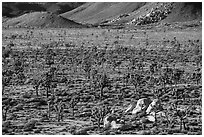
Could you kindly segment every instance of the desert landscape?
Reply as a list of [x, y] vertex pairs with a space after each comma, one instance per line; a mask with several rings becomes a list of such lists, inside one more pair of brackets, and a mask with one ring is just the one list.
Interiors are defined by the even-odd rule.
[[9, 135], [202, 135], [202, 2], [196, 2], [98, 2], [40, 2], [2, 2], [2, 135]]

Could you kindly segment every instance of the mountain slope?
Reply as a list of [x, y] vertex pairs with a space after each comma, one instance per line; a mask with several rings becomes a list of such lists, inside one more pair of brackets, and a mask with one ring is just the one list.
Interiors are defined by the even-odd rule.
[[7, 21], [3, 22], [3, 27], [11, 26], [14, 27], [22, 27], [20, 28], [29, 27], [46, 28], [66, 28], [64, 27], [68, 28], [83, 27], [85, 27], [75, 22], [64, 18], [58, 15], [48, 12], [34, 12], [32, 13], [28, 13], [21, 16], [9, 19]]
[[174, 3], [173, 10], [172, 8], [172, 13], [170, 14], [169, 15], [164, 21], [165, 22], [180, 22], [196, 20], [202, 20], [202, 3], [200, 2], [190, 2], [182, 3], [178, 2], [180, 3]]
[[[64, 17], [68, 19], [74, 20], [74, 21], [86, 24], [100, 24], [113, 25], [130, 23], [130, 22], [138, 19], [139, 18], [144, 18], [150, 14], [150, 13], [155, 11], [162, 16], [162, 18], [158, 17], [158, 18], [155, 22], [182, 22], [196, 20], [202, 20], [202, 3], [200, 2], [146, 2], [148, 3], [142, 2], [107, 2], [109, 3], [103, 2], [89, 2], [71, 11], [61, 14]], [[155, 15], [152, 13], [153, 17], [158, 15]], [[150, 18], [146, 18], [150, 20], [152, 19]], [[161, 15], [161, 14], [165, 14], [166, 15]], [[169, 6], [164, 6], [167, 5]]]
[[69, 12], [61, 14], [63, 17], [67, 18], [72, 19], [78, 22], [83, 22], [91, 24], [95, 24], [96, 23], [101, 22], [107, 19], [112, 18], [121, 14], [128, 13], [132, 12], [136, 10], [145, 4], [145, 3], [140, 2], [134, 3], [122, 2], [97, 2], [93, 3], [87, 3]]
[[[2, 5], [3, 24], [6, 26], [30, 26], [53, 27], [76, 26], [80, 26], [77, 22], [81, 24], [104, 25], [143, 25], [160, 22], [165, 22], [169, 23], [176, 22], [182, 22], [191, 21], [195, 20], [200, 21], [202, 20], [202, 2], [89, 2], [85, 3], [75, 2], [3, 2]], [[18, 18], [10, 19], [7, 17], [20, 17]], [[54, 12], [56, 14], [50, 14]], [[43, 11], [41, 13], [38, 11]], [[60, 14], [60, 16], [56, 15]], [[32, 20], [32, 22], [29, 21]]]

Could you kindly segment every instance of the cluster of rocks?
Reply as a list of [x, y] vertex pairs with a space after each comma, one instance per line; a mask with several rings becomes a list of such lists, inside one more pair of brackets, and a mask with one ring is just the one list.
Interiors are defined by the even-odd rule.
[[172, 8], [173, 8], [172, 3], [168, 3], [170, 4], [163, 4], [159, 7], [157, 6], [156, 8], [152, 8], [150, 12], [145, 15], [139, 17], [134, 19], [130, 22], [127, 24], [143, 25], [154, 23], [158, 22], [166, 18], [169, 13], [170, 15]]
[[[127, 124], [128, 119], [124, 118], [130, 113], [132, 113], [133, 116], [131, 121], [134, 120], [132, 121], [138, 122], [139, 125], [146, 123], [154, 123], [156, 120], [156, 115], [160, 117], [165, 117], [165, 115], [163, 111], [163, 108], [160, 101], [158, 99], [154, 99], [152, 100], [148, 98], [142, 98], [137, 101], [133, 101], [128, 107], [122, 115], [123, 116], [119, 116], [113, 112], [112, 113], [107, 115], [104, 119], [104, 129], [116, 129], [125, 130], [130, 128], [134, 126], [130, 123], [128, 122]], [[139, 121], [135, 121], [136, 118], [139, 118]]]
[[106, 24], [113, 23], [122, 19], [123, 18], [127, 17], [131, 14], [122, 14], [116, 17], [117, 18], [107, 20], [101, 23], [102, 24]]

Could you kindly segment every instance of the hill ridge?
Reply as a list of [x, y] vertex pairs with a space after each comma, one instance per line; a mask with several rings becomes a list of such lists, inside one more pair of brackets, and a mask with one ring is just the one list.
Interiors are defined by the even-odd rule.
[[61, 15], [54, 14], [50, 12], [30, 12], [32, 13], [27, 13], [21, 16], [9, 19], [7, 21], [3, 22], [3, 26], [6, 27], [6, 26], [15, 27], [25, 28], [29, 27], [46, 28], [73, 28], [84, 27], [84, 26], [71, 20], [65, 18], [60, 16]]

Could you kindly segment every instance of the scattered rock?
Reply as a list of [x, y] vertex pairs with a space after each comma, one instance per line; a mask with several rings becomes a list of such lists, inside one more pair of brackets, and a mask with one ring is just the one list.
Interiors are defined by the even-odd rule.
[[34, 133], [40, 133], [42, 131], [40, 129], [36, 129], [35, 131], [34, 129]]
[[142, 130], [140, 131], [139, 132], [138, 130], [137, 135], [150, 135], [151, 133], [151, 131], [147, 130]]
[[36, 122], [37, 124], [37, 120], [31, 120], [27, 122], [24, 126], [24, 131], [32, 131], [35, 127]]

